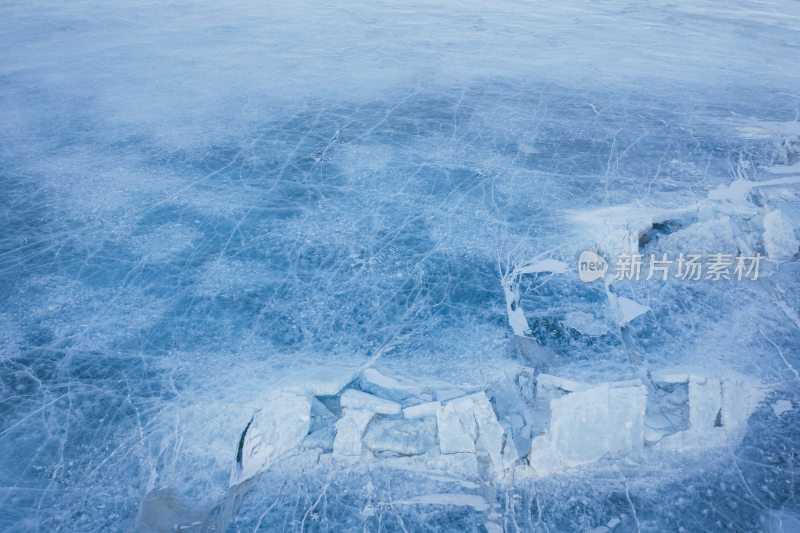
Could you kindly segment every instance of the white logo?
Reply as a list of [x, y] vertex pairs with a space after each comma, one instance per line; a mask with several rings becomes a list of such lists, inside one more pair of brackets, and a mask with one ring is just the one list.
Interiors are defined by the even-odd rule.
[[608, 263], [604, 258], [593, 251], [586, 250], [581, 253], [578, 260], [578, 270], [579, 278], [584, 282], [591, 282], [603, 277], [608, 269]]

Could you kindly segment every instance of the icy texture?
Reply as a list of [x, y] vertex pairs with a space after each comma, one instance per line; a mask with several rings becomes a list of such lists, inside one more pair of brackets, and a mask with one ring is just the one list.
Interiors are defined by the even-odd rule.
[[364, 391], [396, 401], [401, 401], [411, 396], [418, 395], [423, 392], [423, 387], [401, 382], [391, 377], [383, 375], [377, 370], [373, 368], [368, 368], [362, 372], [360, 380], [361, 387]]
[[595, 319], [594, 315], [579, 311], [567, 313], [564, 323], [566, 326], [572, 328], [585, 335], [598, 336], [605, 335], [608, 331], [608, 326], [604, 323]]
[[399, 414], [401, 411], [401, 407], [398, 403], [353, 389], [348, 389], [342, 396], [340, 400], [341, 406], [347, 409], [361, 410], [368, 411], [379, 414]]
[[488, 454], [493, 468], [499, 472], [511, 468], [519, 457], [513, 438], [501, 425], [497, 419], [493, 407], [484, 393], [472, 396], [474, 413], [477, 426], [477, 446]]
[[[611, 531], [776, 531], [800, 517], [797, 486], [800, 410], [773, 410], [781, 401], [800, 406], [800, 271], [787, 228], [800, 238], [799, 3], [791, 1], [498, 2], [212, 2], [7, 0], [0, 10], [0, 531], [139, 531], [191, 526], [208, 531], [484, 531], [585, 531], [617, 524]], [[427, 390], [402, 399], [394, 385], [365, 391], [406, 406], [484, 391], [521, 454], [550, 422], [537, 416], [536, 374], [516, 352], [512, 326], [555, 356], [547, 373], [590, 384], [637, 378], [678, 414], [649, 428], [644, 451], [531, 478], [522, 459], [502, 481], [487, 472], [488, 452], [378, 457], [362, 443], [370, 424], [404, 415], [354, 414], [340, 404], [343, 389], [361, 390], [365, 368]], [[612, 293], [651, 308], [621, 328], [601, 281], [586, 285], [576, 277], [575, 259], [584, 251], [761, 253], [770, 257], [758, 282], [614, 282]], [[307, 437], [248, 480], [229, 486], [240, 439], [254, 413], [268, 414], [273, 390], [316, 398], [332, 415], [312, 406]], [[667, 448], [670, 439], [689, 430], [689, 380], [658, 390], [647, 372], [679, 364], [723, 380], [718, 448]], [[565, 325], [569, 313], [585, 312], [610, 328], [594, 336]], [[763, 383], [761, 404], [746, 384], [725, 386], [727, 369]], [[508, 300], [500, 278], [517, 264], [530, 264]], [[289, 435], [306, 422], [288, 415], [261, 430]], [[474, 506], [423, 495], [467, 495]], [[727, 397], [743, 401], [725, 414]], [[506, 310], [522, 310], [510, 327]], [[645, 422], [665, 414], [647, 408]]]
[[243, 431], [237, 451], [236, 462], [230, 480], [230, 486], [240, 483], [267, 469], [276, 460], [285, 454], [295, 452], [309, 431], [310, 423], [311, 397], [282, 392], [269, 397], [264, 408], [256, 413]]
[[772, 210], [765, 215], [763, 220], [764, 228], [764, 247], [768, 257], [774, 261], [785, 261], [789, 260], [800, 251], [800, 242], [795, 236], [795, 225], [778, 210]]
[[374, 423], [369, 428], [364, 437], [364, 442], [369, 449], [378, 453], [388, 452], [400, 455], [415, 455], [423, 453], [433, 447], [435, 443], [435, 425], [432, 420], [411, 421], [405, 420], [388, 420]]
[[475, 452], [476, 424], [473, 408], [473, 403], [470, 397], [463, 397], [451, 401], [437, 408], [436, 415], [439, 439], [439, 446], [442, 454], [449, 454], [463, 452]]
[[631, 452], [643, 446], [643, 430], [646, 401], [646, 388], [639, 383], [607, 383], [593, 386], [550, 400], [551, 420], [547, 434], [533, 438], [529, 460], [532, 467], [541, 475], [565, 467], [594, 462], [604, 457], [617, 457]]
[[346, 409], [341, 417], [336, 423], [336, 434], [333, 446], [333, 454], [339, 456], [360, 456], [362, 449], [362, 438], [368, 424], [375, 414], [371, 411], [352, 409]]
[[426, 402], [419, 404], [404, 408], [403, 413], [406, 418], [411, 419], [420, 418], [428, 416], [436, 416], [437, 408], [441, 405], [437, 402]]
[[617, 323], [621, 326], [626, 325], [634, 319], [650, 310], [648, 306], [643, 305], [628, 298], [624, 297], [619, 297], [609, 292], [608, 296], [611, 306], [614, 312]]

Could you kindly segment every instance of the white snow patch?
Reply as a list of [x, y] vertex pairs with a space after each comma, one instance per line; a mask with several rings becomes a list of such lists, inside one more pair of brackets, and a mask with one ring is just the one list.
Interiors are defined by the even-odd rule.
[[779, 416], [788, 411], [790, 411], [793, 409], [793, 405], [790, 401], [781, 399], [775, 402], [772, 406], [773, 411], [775, 414], [775, 416]]

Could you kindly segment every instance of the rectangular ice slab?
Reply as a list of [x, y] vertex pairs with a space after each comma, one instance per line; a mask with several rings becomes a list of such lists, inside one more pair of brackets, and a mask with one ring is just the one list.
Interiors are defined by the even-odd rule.
[[334, 455], [339, 456], [360, 456], [362, 449], [362, 437], [367, 426], [375, 413], [373, 411], [357, 409], [345, 409], [342, 416], [335, 424], [336, 430], [336, 435], [334, 440], [333, 451]]
[[439, 402], [432, 401], [404, 408], [403, 411], [404, 418], [411, 419], [420, 418], [428, 416], [435, 416], [437, 409], [440, 405]]
[[476, 428], [472, 399], [468, 397], [463, 397], [451, 401], [437, 408], [436, 413], [439, 436], [440, 450], [442, 454], [465, 452], [475, 452]]
[[594, 462], [605, 456], [619, 456], [643, 445], [643, 426], [646, 403], [646, 387], [628, 382], [618, 383], [604, 383], [571, 393], [551, 401], [551, 419], [549, 432], [533, 438], [530, 456], [531, 465], [538, 473], [546, 473], [562, 467]]
[[401, 410], [401, 406], [396, 402], [380, 398], [376, 396], [352, 389], [348, 389], [341, 397], [340, 404], [343, 408], [350, 409], [366, 410], [378, 414], [385, 414], [387, 415], [400, 414]]
[[721, 418], [722, 388], [721, 381], [717, 378], [706, 378], [704, 379], [692, 379], [689, 383], [690, 421], [691, 428], [702, 428], [709, 429], [714, 427], [717, 420]]
[[381, 374], [377, 369], [371, 368], [367, 368], [362, 373], [360, 379], [361, 388], [365, 391], [384, 398], [397, 401], [401, 401], [411, 396], [420, 394], [424, 391], [424, 387], [414, 384], [401, 382], [391, 377]]
[[408, 456], [424, 453], [435, 445], [435, 425], [431, 419], [425, 420], [416, 420], [397, 419], [376, 421], [371, 425], [364, 436], [363, 442], [371, 450], [376, 453], [385, 453]]

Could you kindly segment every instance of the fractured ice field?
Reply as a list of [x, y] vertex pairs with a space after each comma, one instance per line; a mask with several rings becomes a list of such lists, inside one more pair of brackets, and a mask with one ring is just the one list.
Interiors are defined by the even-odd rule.
[[[0, 531], [593, 531], [799, 531], [800, 519], [800, 198], [800, 4], [786, 0], [767, 2], [419, 2], [266, 3], [68, 2], [8, 0], [0, 12]], [[727, 254], [762, 257], [758, 279], [616, 279], [615, 257], [624, 254]], [[607, 260], [607, 272], [588, 284], [578, 277], [578, 257], [586, 250]]]

